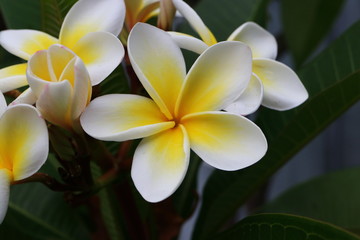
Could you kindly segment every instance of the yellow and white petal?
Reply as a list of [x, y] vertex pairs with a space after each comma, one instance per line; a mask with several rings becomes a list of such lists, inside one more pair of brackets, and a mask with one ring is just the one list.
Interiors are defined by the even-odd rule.
[[76, 58], [76, 60], [74, 64], [74, 69], [76, 69], [76, 71], [74, 71], [74, 76], [75, 80], [73, 88], [73, 93], [71, 109], [71, 118], [74, 120], [79, 118], [81, 114], [89, 103], [91, 98], [92, 92], [92, 87], [89, 74], [84, 64], [81, 60], [80, 58]]
[[23, 104], [27, 104], [32, 105], [36, 102], [37, 98], [33, 91], [32, 92], [31, 88], [28, 88], [20, 94], [10, 105]]
[[251, 51], [246, 45], [239, 42], [220, 42], [206, 50], [196, 61], [188, 73], [187, 77], [176, 107], [176, 115], [179, 117], [192, 113], [204, 111], [213, 111], [223, 109], [235, 100], [243, 91], [247, 86], [251, 76], [252, 70], [252, 62]]
[[264, 95], [262, 105], [269, 108], [282, 111], [283, 110], [287, 110], [296, 107], [304, 102], [308, 97], [308, 93], [301, 81], [297, 75], [292, 69], [285, 65], [277, 61], [268, 59], [254, 59], [253, 64], [253, 71], [259, 78], [262, 82], [264, 87]]
[[6, 169], [0, 168], [0, 224], [2, 223], [5, 217], [8, 207], [9, 198], [10, 194], [10, 189], [11, 175], [10, 171]]
[[8, 107], [8, 108], [0, 118], [0, 145], [2, 146], [2, 150], [0, 154], [1, 160], [6, 164], [12, 166], [13, 180], [20, 180], [30, 176], [40, 169], [46, 160], [48, 155], [48, 133], [46, 123], [40, 116], [39, 112], [32, 106], [25, 104], [19, 104], [17, 105]]
[[263, 133], [254, 123], [244, 117], [229, 113], [223, 112], [205, 112], [186, 116], [181, 121], [185, 128], [189, 136], [191, 149], [203, 160], [212, 166], [219, 169], [232, 171], [247, 167], [259, 161], [264, 155], [267, 149], [267, 142]]
[[40, 50], [46, 49], [52, 45], [57, 43], [58, 41], [57, 39], [43, 32], [35, 30], [6, 30], [0, 32], [0, 42], [1, 46], [5, 48], [9, 52], [23, 59], [27, 60], [35, 53]]
[[22, 64], [18, 64], [14, 65], [1, 69], [0, 70], [0, 91], [4, 93], [18, 88], [21, 87], [28, 85], [28, 83], [26, 77], [26, 69], [27, 65], [28, 64], [24, 63]]
[[185, 34], [177, 32], [168, 32], [172, 38], [177, 44], [180, 48], [184, 49], [200, 54], [204, 52], [209, 46], [202, 41], [192, 36]]
[[117, 36], [122, 29], [125, 16], [125, 6], [123, 0], [80, 0], [76, 3], [75, 3], [66, 16], [60, 31], [60, 38], [59, 36], [60, 43], [72, 49], [73, 46], [84, 36], [91, 32], [95, 32], [102, 31], [111, 33]]
[[134, 70], [146, 90], [152, 98], [158, 105], [163, 113], [170, 119], [172, 116], [176, 101], [184, 81], [186, 73], [185, 63], [180, 49], [172, 39], [169, 34], [164, 31], [145, 23], [137, 23], [129, 35], [128, 46], [129, 56]]
[[88, 34], [82, 38], [74, 45], [72, 49], [81, 59], [85, 64], [88, 71], [91, 79], [92, 85], [97, 85], [102, 81], [119, 65], [123, 58], [124, 54], [124, 49], [119, 39], [110, 33], [104, 32], [94, 32]]
[[7, 107], [7, 103], [5, 98], [3, 94], [0, 92], [0, 118], [1, 116], [5, 111]]
[[228, 41], [240, 41], [248, 45], [252, 49], [253, 58], [266, 58], [275, 59], [277, 55], [277, 44], [276, 40], [272, 34], [257, 24], [253, 22], [247, 22], [243, 24], [232, 33], [228, 39]]
[[40, 96], [44, 89], [47, 84], [52, 81], [56, 81], [51, 66], [51, 62], [49, 59], [47, 50], [42, 50], [40, 51], [39, 51], [30, 58], [28, 62], [28, 69], [27, 67], [26, 73], [29, 85], [33, 93], [38, 97]]
[[190, 149], [188, 137], [184, 128], [180, 124], [179, 126], [146, 138], [141, 141], [135, 152], [131, 172], [132, 178], [136, 187], [144, 199], [150, 202], [159, 202], [170, 196], [179, 186], [183, 180], [187, 170], [189, 162]]
[[72, 103], [72, 87], [69, 81], [63, 81], [61, 82], [53, 82], [46, 84], [42, 92], [39, 96], [36, 102], [36, 108], [40, 111], [43, 118], [52, 123], [67, 129], [71, 129], [72, 125], [71, 107]]
[[211, 46], [217, 43], [216, 39], [210, 30], [209, 30], [201, 19], [195, 11], [186, 3], [182, 0], [172, 0], [175, 7], [180, 13], [189, 23], [192, 27], [200, 36], [205, 43], [209, 46]]
[[247, 87], [244, 91], [235, 101], [225, 108], [226, 111], [229, 112], [239, 115], [248, 115], [254, 112], [260, 107], [263, 97], [263, 86], [261, 80], [254, 74], [253, 74]]
[[[33, 73], [41, 78], [45, 81], [57, 82], [62, 80], [62, 74], [64, 74], [64, 69], [66, 69], [69, 64], [73, 66], [72, 60], [77, 57], [73, 51], [62, 45], [58, 44], [49, 47], [49, 49], [42, 51], [46, 53], [43, 57], [45, 59], [36, 61], [35, 58], [40, 57], [36, 55], [41, 55], [42, 52], [39, 52], [33, 55], [29, 61], [28, 65], [31, 69]], [[47, 65], [48, 69], [45, 69], [45, 64], [41, 66], [41, 61], [47, 61]], [[50, 78], [43, 76], [44, 71], [48, 71]], [[72, 81], [72, 78], [67, 78], [67, 80]]]
[[148, 98], [136, 95], [124, 94], [111, 94], [96, 98], [91, 102], [82, 115], [80, 119], [84, 131], [94, 138], [107, 141], [123, 141], [145, 137], [152, 135], [171, 128], [176, 124], [172, 121], [168, 121], [166, 117], [161, 113], [155, 102]]

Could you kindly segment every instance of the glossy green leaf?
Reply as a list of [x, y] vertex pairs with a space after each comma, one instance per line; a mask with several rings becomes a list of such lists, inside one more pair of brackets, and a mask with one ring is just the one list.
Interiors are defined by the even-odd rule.
[[[16, 239], [39, 240], [67, 240], [90, 239], [89, 232], [84, 219], [83, 212], [79, 209], [75, 209], [65, 203], [62, 193], [53, 192], [39, 183], [29, 183], [25, 184], [17, 185], [11, 187], [10, 195], [10, 199], [8, 211], [3, 223], [0, 226], [0, 239]], [[49, 161], [46, 165], [51, 168]]]
[[126, 73], [122, 65], [121, 64], [102, 82], [101, 82], [98, 89], [96, 89], [95, 95], [102, 95], [115, 93], [116, 94], [125, 93], [129, 93], [130, 89], [129, 84]]
[[63, 21], [67, 13], [72, 6], [77, 0], [40, 0], [41, 6], [41, 14], [42, 30], [56, 37], [59, 36], [60, 29]]
[[327, 34], [341, 9], [344, 1], [342, 0], [331, 1], [325, 0], [304, 0], [300, 1], [296, 0], [282, 0], [281, 5], [284, 33], [286, 41], [294, 57], [295, 62], [300, 66], [317, 46], [324, 37]]
[[20, 1], [8, 0], [0, 0], [0, 8], [6, 24], [8, 28], [15, 29], [36, 29], [41, 30], [41, 24], [40, 5], [39, 0], [24, 0]]
[[294, 214], [313, 218], [334, 224], [350, 230], [359, 231], [360, 229], [360, 223], [359, 219], [360, 213], [360, 189], [356, 183], [360, 182], [360, 168], [354, 168], [340, 171], [324, 175], [298, 185], [290, 189], [271, 202], [261, 209], [261, 212], [278, 212]]
[[330, 224], [303, 217], [293, 215], [281, 214], [261, 214], [248, 217], [238, 223], [233, 227], [225, 232], [218, 235], [212, 238], [214, 240], [253, 240], [257, 239], [262, 240], [318, 240], [359, 240], [360, 238], [340, 228]]
[[185, 177], [182, 183], [178, 189], [173, 195], [174, 199], [174, 205], [176, 210], [180, 215], [182, 217], [186, 219], [194, 212], [196, 204], [198, 199], [198, 195], [196, 191], [198, 176], [198, 172], [201, 160], [194, 152], [191, 152], [189, 167]]
[[360, 21], [354, 25], [341, 37], [325, 51], [301, 70], [299, 74], [310, 94], [310, 98], [301, 106], [291, 111], [281, 112], [265, 109], [261, 111], [258, 120], [258, 124], [267, 137], [269, 148], [265, 157], [256, 164], [245, 169], [233, 172], [227, 172], [216, 170], [209, 179], [204, 190], [203, 203], [194, 234], [194, 239], [200, 239], [217, 231], [227, 219], [231, 217], [240, 206], [285, 163], [297, 152], [340, 115], [360, 99], [360, 46], [357, 39], [360, 34]]
[[[119, 202], [115, 193], [111, 185], [103, 188], [96, 194], [99, 198], [99, 209], [106, 231], [108, 235], [111, 240], [119, 240], [126, 239], [124, 233], [123, 229], [125, 229], [123, 224], [124, 222], [123, 217], [122, 219], [123, 214], [120, 209]], [[103, 175], [101, 168], [95, 163], [91, 161], [91, 168], [92, 176], [96, 179]]]
[[123, 220], [122, 222], [121, 216], [124, 214], [119, 210], [118, 204], [119, 206], [119, 202], [116, 197], [111, 187], [109, 187], [102, 189], [98, 194], [98, 195], [100, 199], [100, 209], [104, 223], [105, 223], [106, 228], [111, 240], [119, 240], [126, 239], [122, 230], [124, 228], [122, 225]]

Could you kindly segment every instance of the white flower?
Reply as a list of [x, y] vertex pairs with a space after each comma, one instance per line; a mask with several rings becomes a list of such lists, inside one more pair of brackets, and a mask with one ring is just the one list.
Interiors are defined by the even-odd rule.
[[128, 47], [129, 55], [133, 68], [144, 87], [152, 99], [140, 96], [127, 94], [115, 94], [99, 97], [92, 101], [81, 117], [81, 125], [87, 133], [97, 139], [109, 141], [122, 141], [139, 138], [144, 138], [138, 146], [135, 152], [131, 173], [136, 188], [147, 201], [154, 202], [160, 201], [171, 195], [181, 183], [187, 171], [189, 160], [190, 148], [206, 162], [214, 167], [225, 170], [237, 170], [253, 164], [262, 158], [267, 149], [267, 142], [262, 132], [254, 123], [243, 117], [230, 113], [219, 111], [237, 98], [239, 94], [248, 84], [251, 74], [251, 51], [246, 45], [239, 42], [227, 42], [216, 44], [205, 51], [194, 64], [187, 74], [183, 57], [179, 48], [167, 33], [159, 29], [139, 22], [133, 29], [129, 36]]
[[[261, 104], [266, 107], [277, 110], [287, 110], [295, 107], [301, 104], [308, 98], [308, 94], [305, 88], [295, 72], [285, 65], [275, 60], [277, 53], [277, 44], [275, 38], [267, 31], [260, 26], [253, 22], [247, 22], [242, 25], [233, 32], [226, 41], [239, 41], [245, 43], [251, 48], [253, 57], [253, 75], [248, 87], [241, 96], [224, 109], [234, 113], [244, 115], [254, 112]], [[170, 34], [180, 47], [199, 53], [201, 53], [211, 45], [218, 43], [214, 36], [194, 10], [182, 0], [172, 0], [177, 9], [190, 24], [194, 30], [198, 33], [203, 41], [189, 35], [175, 32], [170, 32]]]
[[14, 181], [21, 180], [30, 176], [37, 172], [47, 159], [49, 146], [48, 145], [48, 134], [45, 121], [41, 118], [39, 113], [33, 106], [22, 104], [15, 105], [7, 108], [5, 100], [1, 92], [0, 95], [0, 167], [0, 223], [3, 221], [8, 207], [10, 184]]

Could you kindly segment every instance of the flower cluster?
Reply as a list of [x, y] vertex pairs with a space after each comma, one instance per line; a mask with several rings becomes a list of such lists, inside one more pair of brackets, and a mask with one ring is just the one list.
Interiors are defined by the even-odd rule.
[[[0, 69], [0, 89], [3, 93], [29, 85], [7, 108], [4, 97], [0, 97], [0, 144], [0, 223], [6, 213], [10, 184], [28, 177], [38, 171], [48, 156], [48, 133], [45, 121], [79, 135], [84, 132], [98, 140], [120, 142], [142, 138], [133, 155], [131, 174], [134, 184], [145, 200], [152, 202], [161, 201], [170, 196], [180, 185], [188, 168], [191, 148], [203, 161], [216, 168], [231, 171], [248, 167], [261, 159], [267, 151], [267, 142], [260, 128], [244, 116], [256, 111], [260, 105], [277, 110], [286, 110], [296, 107], [307, 99], [308, 94], [298, 77], [290, 68], [275, 60], [277, 52], [275, 37], [254, 22], [248, 22], [239, 27], [226, 41], [218, 43], [216, 39], [193, 9], [181, 0], [166, 1], [79, 0], [70, 10], [64, 20], [58, 38], [33, 30], [7, 30], [0, 32], [0, 43], [3, 48], [28, 62]], [[148, 95], [120, 94], [101, 95], [91, 100], [93, 88], [104, 80], [122, 61], [125, 55], [131, 67]], [[168, 13], [178, 11], [199, 34], [202, 40], [182, 33], [168, 32], [144, 22], [165, 9]], [[199, 56], [191, 68], [187, 71], [181, 48], [197, 52]], [[124, 40], [126, 52], [119, 38], [123, 25], [128, 37]]]

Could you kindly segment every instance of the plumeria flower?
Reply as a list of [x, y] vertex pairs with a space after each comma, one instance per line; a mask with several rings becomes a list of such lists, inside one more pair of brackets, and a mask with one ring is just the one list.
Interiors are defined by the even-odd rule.
[[20, 104], [7, 107], [4, 97], [1, 92], [0, 95], [0, 153], [0, 223], [2, 223], [8, 207], [10, 185], [15, 181], [24, 179], [32, 175], [39, 170], [46, 160], [48, 155], [48, 134], [45, 122], [40, 116], [38, 111], [32, 106], [24, 104]]
[[46, 120], [64, 128], [77, 130], [79, 127], [79, 118], [81, 114], [90, 101], [92, 90], [89, 74], [82, 60], [70, 50], [61, 45], [53, 45], [47, 50], [42, 50], [37, 52], [29, 59], [27, 71], [27, 76], [30, 87], [37, 99], [36, 106]]
[[[38, 51], [49, 48], [52, 44], [60, 44], [65, 46], [70, 49], [81, 58], [89, 72], [91, 79], [92, 85], [96, 85], [106, 78], [118, 65], [123, 58], [124, 52], [123, 46], [116, 36], [119, 34], [122, 28], [125, 16], [125, 8], [123, 0], [79, 0], [70, 10], [66, 16], [62, 25], [58, 39], [51, 36], [43, 32], [35, 30], [7, 30], [0, 32], [0, 43], [6, 50], [19, 57], [25, 60], [29, 60], [32, 55]], [[25, 72], [27, 63], [23, 63], [8, 67], [0, 70], [0, 90], [4, 92], [28, 85]], [[26, 99], [33, 94], [31, 91], [25, 91], [23, 98]]]
[[135, 72], [149, 95], [152, 99], [142, 96], [126, 94], [117, 94], [101, 96], [92, 101], [80, 118], [83, 129], [94, 138], [107, 141], [123, 141], [140, 138], [144, 138], [137, 147], [134, 154], [131, 175], [137, 189], [146, 200], [152, 202], [158, 202], [168, 197], [175, 191], [182, 181], [188, 168], [190, 148], [207, 163], [219, 169], [228, 170], [237, 170], [253, 164], [263, 157], [267, 149], [267, 142], [262, 132], [256, 125], [246, 118], [230, 113], [219, 111], [236, 99], [248, 84], [251, 73], [251, 51], [246, 45], [239, 42], [225, 42], [214, 45], [201, 54], [187, 74], [183, 57], [180, 49], [166, 32], [144, 23], [137, 23], [130, 34], [128, 49], [130, 59]]
[[[226, 41], [239, 41], [248, 45], [252, 49], [253, 63], [253, 75], [248, 87], [244, 94], [224, 109], [228, 111], [244, 115], [254, 112], [261, 104], [266, 107], [277, 110], [287, 110], [295, 107], [301, 104], [308, 98], [308, 94], [305, 88], [295, 72], [285, 65], [275, 60], [277, 53], [277, 44], [274, 36], [254, 22], [247, 22], [235, 30]], [[173, 0], [175, 7], [199, 35], [203, 41], [189, 35], [173, 32], [170, 33], [180, 47], [199, 53], [218, 42], [212, 33], [206, 26], [194, 10], [182, 0]]]
[[145, 22], [152, 17], [157, 15], [159, 12], [160, 4], [160, 0], [123, 0], [125, 1], [126, 9], [126, 14], [125, 25], [128, 31], [130, 31], [134, 26], [137, 22]]

